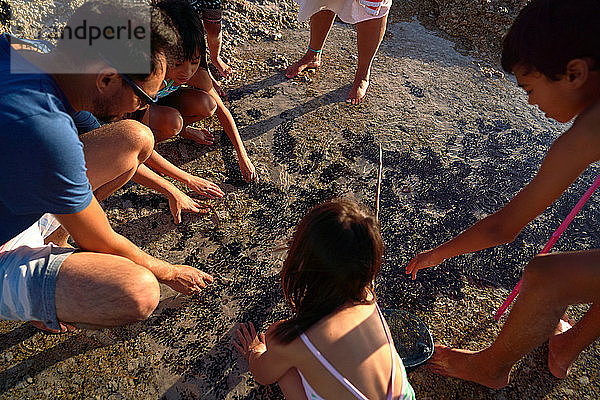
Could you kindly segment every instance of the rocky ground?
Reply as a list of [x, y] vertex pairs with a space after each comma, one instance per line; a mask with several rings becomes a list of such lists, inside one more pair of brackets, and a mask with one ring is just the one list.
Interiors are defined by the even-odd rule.
[[[0, 322], [0, 398], [217, 399], [281, 399], [277, 386], [257, 386], [230, 342], [237, 323], [250, 320], [262, 328], [288, 315], [279, 286], [278, 272], [285, 254], [279, 250], [309, 207], [333, 196], [351, 196], [368, 205], [374, 205], [379, 143], [383, 148], [384, 173], [380, 219], [386, 247], [385, 263], [375, 285], [382, 308], [403, 308], [416, 314], [428, 324], [436, 342], [480, 350], [492, 341], [500, 327], [491, 316], [517, 281], [525, 264], [538, 251], [600, 170], [593, 166], [551, 208], [530, 224], [512, 244], [449, 260], [442, 266], [421, 272], [417, 281], [407, 280], [402, 269], [415, 253], [447, 240], [483, 216], [496, 210], [531, 179], [550, 143], [567, 127], [550, 121], [527, 104], [524, 93], [496, 67], [501, 36], [524, 1], [406, 1], [393, 5], [389, 28], [374, 65], [373, 82], [365, 105], [352, 108], [343, 103], [354, 74], [356, 37], [353, 27], [335, 23], [324, 52], [323, 69], [288, 81], [281, 72], [305, 50], [309, 30], [295, 21], [296, 5], [290, 1], [228, 1], [225, 16], [225, 55], [237, 70], [235, 77], [223, 83], [228, 92], [230, 106], [260, 177], [256, 184], [243, 183], [232, 147], [214, 119], [205, 124], [223, 138], [214, 146], [201, 148], [188, 141], [176, 139], [159, 145], [159, 152], [183, 168], [220, 183], [228, 195], [216, 202], [210, 215], [186, 215], [181, 225], [173, 225], [166, 199], [136, 185], [128, 185], [102, 204], [115, 228], [153, 255], [199, 267], [217, 277], [215, 283], [198, 295], [184, 298], [163, 287], [163, 301], [149, 321], [128, 327], [99, 331], [80, 331], [60, 336], [45, 335], [21, 323]], [[503, 390], [489, 390], [478, 385], [434, 375], [421, 367], [408, 376], [420, 399], [600, 399], [599, 348], [597, 342], [580, 357], [568, 379], [557, 380], [546, 371], [546, 345], [524, 358], [514, 369], [511, 384]], [[600, 247], [597, 231], [600, 202], [593, 198], [554, 248], [561, 250]], [[30, 2], [19, 10], [27, 22], [53, 20], [44, 6]], [[55, 7], [69, 7], [75, 3], [54, 1]], [[577, 319], [584, 306], [570, 310]], [[33, 31], [34, 22], [22, 26]]]

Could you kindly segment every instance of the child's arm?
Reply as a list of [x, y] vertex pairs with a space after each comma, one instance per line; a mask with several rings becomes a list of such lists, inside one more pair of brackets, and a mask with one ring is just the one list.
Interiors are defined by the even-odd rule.
[[237, 154], [241, 172], [244, 178], [247, 182], [254, 181], [256, 177], [255, 169], [247, 154], [234, 120], [231, 114], [222, 101], [219, 95], [215, 89], [208, 71], [202, 68], [198, 68], [196, 74], [190, 79], [189, 84], [193, 87], [204, 90], [211, 95], [217, 104], [216, 114], [225, 132], [233, 144]]
[[600, 159], [600, 135], [598, 131], [600, 110], [600, 105], [595, 107], [596, 113], [591, 110], [577, 119], [572, 127], [555, 141], [550, 148], [537, 174], [529, 184], [499, 211], [479, 221], [456, 237], [432, 250], [425, 251], [414, 257], [406, 267], [406, 273], [411, 274], [414, 280], [418, 270], [437, 265], [449, 258], [505, 243], [511, 242], [525, 226], [554, 202], [590, 164]]
[[170, 210], [177, 225], [181, 222], [181, 215], [182, 211], [198, 213], [202, 210], [206, 210], [207, 207], [188, 196], [175, 187], [172, 183], [161, 177], [143, 164], [141, 164], [138, 169], [132, 180], [137, 183], [149, 188], [157, 191], [167, 196], [169, 203]]
[[290, 359], [284, 356], [280, 350], [280, 346], [273, 341], [270, 337], [270, 331], [276, 324], [271, 325], [265, 334], [257, 334], [253, 324], [251, 323], [247, 324], [242, 323], [240, 327], [237, 331], [238, 342], [234, 341], [234, 345], [248, 361], [250, 369], [256, 381], [263, 385], [268, 385], [276, 382], [293, 366]]
[[214, 183], [188, 173], [175, 166], [155, 151], [153, 151], [150, 157], [146, 160], [145, 164], [155, 171], [161, 174], [166, 175], [183, 183], [191, 189], [202, 195], [212, 199], [216, 197], [223, 197], [224, 192]]

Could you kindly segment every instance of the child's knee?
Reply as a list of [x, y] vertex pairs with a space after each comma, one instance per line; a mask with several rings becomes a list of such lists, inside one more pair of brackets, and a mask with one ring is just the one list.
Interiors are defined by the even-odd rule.
[[163, 141], [179, 133], [183, 128], [183, 119], [180, 113], [176, 109], [169, 107], [161, 107], [161, 109], [152, 111], [150, 125], [155, 133], [156, 141]]
[[547, 255], [538, 255], [529, 262], [525, 268], [522, 279], [522, 285], [524, 290], [542, 292], [555, 292], [555, 285], [561, 281], [560, 275], [563, 271], [563, 269], [560, 265], [556, 265], [555, 258]]
[[199, 115], [205, 118], [212, 116], [215, 112], [217, 108], [217, 103], [214, 98], [207, 93], [206, 93], [201, 97], [201, 101], [197, 103], [199, 107]]

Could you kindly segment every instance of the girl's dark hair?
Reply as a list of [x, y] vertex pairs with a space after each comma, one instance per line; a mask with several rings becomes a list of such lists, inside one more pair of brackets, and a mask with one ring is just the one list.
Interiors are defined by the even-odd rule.
[[183, 50], [182, 59], [178, 61], [191, 60], [200, 57], [205, 57], [206, 49], [206, 45], [204, 39], [204, 31], [202, 21], [198, 13], [189, 2], [188, 0], [161, 0], [154, 2], [155, 6], [165, 12], [172, 21], [180, 37]]
[[358, 303], [369, 304], [375, 301], [373, 282], [381, 267], [384, 247], [377, 220], [352, 201], [340, 199], [322, 204], [313, 208], [300, 222], [295, 233], [281, 272], [281, 283], [285, 297], [295, 316], [274, 327], [274, 337], [287, 344], [322, 318], [349, 301]]
[[528, 5], [524, 7], [515, 20], [504, 40], [502, 59], [502, 66], [505, 71], [512, 73], [516, 65], [521, 65], [530, 70], [535, 70], [540, 72], [550, 79], [557, 80], [559, 76], [565, 74], [567, 65], [572, 59], [588, 57], [593, 60], [593, 69], [600, 68], [600, 0], [532, 0]]

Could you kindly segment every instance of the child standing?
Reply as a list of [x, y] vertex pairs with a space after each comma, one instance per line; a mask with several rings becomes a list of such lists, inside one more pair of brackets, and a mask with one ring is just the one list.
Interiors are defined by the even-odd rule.
[[211, 62], [223, 77], [228, 77], [234, 72], [231, 66], [230, 66], [223, 61], [221, 57], [222, 35], [222, 29], [221, 25], [222, 17], [222, 0], [193, 0], [191, 3], [197, 11], [203, 22], [204, 28], [206, 30], [209, 50], [210, 52]]
[[272, 324], [264, 334], [257, 335], [252, 323], [241, 325], [237, 332], [239, 342], [234, 343], [247, 360], [255, 379], [263, 385], [278, 382], [286, 398], [333, 399], [414, 399], [414, 393], [408, 381], [404, 367], [396, 351], [386, 323], [376, 302], [373, 282], [380, 269], [383, 253], [383, 244], [376, 219], [363, 211], [354, 203], [347, 200], [338, 200], [315, 207], [302, 220], [297, 228], [281, 273], [282, 288], [287, 301], [294, 313], [294, 317]]
[[[525, 226], [554, 202], [590, 164], [600, 160], [600, 2], [596, 0], [533, 0], [522, 10], [505, 38], [502, 60], [504, 70], [514, 73], [519, 84], [528, 94], [530, 104], [538, 106], [547, 116], [560, 122], [567, 122], [576, 117], [573, 125], [552, 144], [537, 174], [527, 186], [499, 211], [481, 220], [453, 239], [433, 249], [420, 253], [410, 261], [405, 271], [415, 279], [418, 270], [437, 265], [451, 257], [510, 242], [514, 239]], [[476, 382], [492, 388], [500, 388], [508, 384], [511, 369], [515, 362], [549, 339], [548, 368], [559, 379], [567, 375], [572, 364], [583, 350], [600, 336], [600, 249], [584, 251], [546, 254], [535, 257], [525, 268], [520, 293], [504, 326], [494, 343], [488, 348], [478, 352], [438, 346], [430, 363], [433, 370], [443, 374]], [[591, 307], [582, 319], [572, 327], [561, 319], [568, 305], [592, 303]]]

